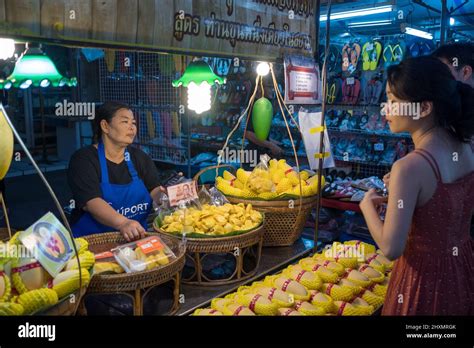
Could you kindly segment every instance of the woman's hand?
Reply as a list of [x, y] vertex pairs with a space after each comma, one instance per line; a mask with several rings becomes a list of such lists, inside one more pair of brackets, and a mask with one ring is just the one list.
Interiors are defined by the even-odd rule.
[[378, 194], [375, 189], [370, 189], [369, 191], [365, 193], [363, 200], [360, 203], [360, 207], [362, 211], [370, 207], [373, 207], [377, 209], [380, 205], [387, 202], [389, 197], [385, 197]]
[[389, 189], [389, 185], [390, 177], [391, 173], [389, 172], [390, 173], [385, 174], [383, 178], [383, 181], [387, 190]]
[[127, 241], [128, 242], [140, 239], [145, 237], [145, 230], [141, 224], [134, 220], [128, 219], [118, 227], [119, 230]]

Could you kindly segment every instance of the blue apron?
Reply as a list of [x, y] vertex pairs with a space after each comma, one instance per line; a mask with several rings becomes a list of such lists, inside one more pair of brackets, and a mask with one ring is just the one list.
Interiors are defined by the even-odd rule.
[[[129, 152], [125, 149], [125, 158], [132, 181], [128, 184], [124, 185], [110, 184], [109, 179], [108, 171], [103, 143], [101, 141], [98, 146], [98, 151], [101, 173], [101, 184], [102, 198], [114, 209], [119, 213], [127, 218], [138, 221], [147, 230], [147, 218], [152, 208], [152, 199], [146, 187], [143, 182], [138, 176], [131, 159]], [[96, 221], [90, 213], [84, 212], [78, 222], [72, 226], [73, 233], [75, 237], [104, 232], [115, 231], [113, 227], [106, 226]]]

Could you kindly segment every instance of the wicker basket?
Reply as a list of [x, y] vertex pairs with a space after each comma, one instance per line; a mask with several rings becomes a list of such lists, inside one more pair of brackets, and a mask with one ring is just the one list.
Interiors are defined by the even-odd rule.
[[[167, 314], [172, 315], [179, 309], [179, 295], [180, 273], [184, 265], [185, 259], [185, 250], [177, 240], [165, 235], [159, 236], [172, 250], [175, 254], [176, 258], [168, 264], [160, 268], [133, 273], [94, 275], [87, 290], [86, 296], [93, 294], [123, 294], [129, 296], [134, 301], [134, 315], [143, 315], [143, 300], [151, 289], [169, 281], [174, 281], [174, 300], [172, 310]], [[122, 235], [117, 232], [96, 234], [84, 237], [89, 243], [89, 248], [92, 252], [97, 253], [108, 251], [117, 246], [126, 242]], [[147, 233], [147, 235], [157, 235], [154, 233]], [[83, 305], [81, 309], [84, 313], [85, 309]]]
[[[263, 246], [288, 246], [294, 244], [300, 237], [306, 222], [313, 208], [317, 202], [317, 195], [314, 196], [281, 200], [271, 200], [267, 201], [261, 200], [252, 200], [234, 197], [230, 196], [226, 196], [229, 202], [235, 204], [241, 203], [250, 204], [257, 210], [265, 214]], [[225, 165], [211, 166], [203, 169], [194, 176], [194, 180], [199, 183], [200, 176], [210, 170], [214, 171], [219, 168], [226, 168], [233, 171], [235, 168], [229, 165]], [[290, 208], [290, 201], [293, 203]]]
[[[257, 228], [253, 230], [243, 234], [219, 238], [186, 238], [186, 255], [187, 259], [192, 265], [192, 275], [182, 279], [183, 283], [204, 286], [211, 286], [229, 284], [241, 281], [249, 278], [256, 273], [260, 261], [263, 236], [263, 224]], [[214, 255], [212, 254], [227, 254], [232, 255], [235, 259], [235, 268], [230, 276], [225, 279], [211, 279], [204, 274], [203, 269], [203, 260]], [[255, 262], [255, 266], [246, 271], [244, 268], [244, 259], [247, 254], [251, 254], [256, 247]], [[175, 239], [177, 241], [181, 240], [179, 237], [170, 235], [161, 230], [158, 226], [154, 225], [154, 228], [161, 236]]]
[[300, 207], [300, 199], [296, 198], [292, 200], [293, 204], [291, 208], [289, 205], [289, 200], [275, 200], [271, 201], [255, 200], [250, 200], [227, 196], [226, 198], [233, 204], [241, 203], [250, 204], [258, 211], [265, 213], [263, 246], [288, 246], [294, 244], [300, 237], [306, 222], [311, 212], [317, 201], [317, 196], [307, 197], [301, 199], [301, 210]]

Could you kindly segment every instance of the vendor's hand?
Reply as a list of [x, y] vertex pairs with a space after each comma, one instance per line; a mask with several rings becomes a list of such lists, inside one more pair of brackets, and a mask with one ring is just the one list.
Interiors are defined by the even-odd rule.
[[385, 174], [383, 178], [383, 181], [387, 190], [389, 189], [390, 173], [391, 175], [390, 171], [389, 173]]
[[375, 207], [376, 209], [382, 204], [387, 202], [389, 197], [385, 197], [378, 194], [375, 189], [370, 189], [369, 191], [365, 193], [364, 197], [360, 203], [360, 207], [362, 211], [363, 210], [371, 206]]
[[269, 147], [271, 154], [274, 158], [277, 158], [283, 156], [284, 152], [284, 150], [280, 147], [277, 145], [273, 143], [271, 143]]
[[128, 242], [140, 239], [145, 237], [145, 230], [141, 224], [135, 220], [127, 219], [126, 221], [119, 226], [119, 230], [127, 241]]

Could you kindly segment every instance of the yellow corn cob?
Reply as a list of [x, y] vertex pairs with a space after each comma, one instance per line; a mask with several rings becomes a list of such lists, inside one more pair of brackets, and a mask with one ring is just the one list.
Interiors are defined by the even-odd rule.
[[0, 316], [18, 316], [23, 314], [24, 313], [24, 309], [22, 305], [17, 303], [7, 302], [0, 302]]
[[[60, 299], [62, 298], [78, 289], [79, 287], [79, 272], [76, 268], [76, 270], [72, 270], [66, 271], [59, 273], [57, 277], [53, 281], [53, 285], [52, 289], [56, 292]], [[82, 285], [85, 286], [90, 282], [90, 276], [89, 272], [85, 269], [81, 267]]]
[[[88, 269], [92, 268], [95, 262], [95, 257], [93, 253], [87, 250], [79, 254], [79, 256], [80, 264], [81, 268]], [[74, 257], [70, 260], [69, 260], [66, 266], [65, 270], [71, 270], [78, 269], [77, 257]]]
[[24, 307], [25, 314], [30, 314], [51, 306], [58, 302], [58, 296], [56, 292], [50, 289], [44, 288], [42, 289], [38, 289], [27, 292], [18, 296], [17, 302]]
[[83, 238], [75, 238], [74, 241], [75, 241], [77, 250], [79, 254], [88, 250], [88, 248], [89, 244], [87, 240]]
[[0, 302], [6, 302], [10, 299], [11, 295], [11, 283], [7, 274], [3, 273], [1, 276], [0, 274], [0, 279], [3, 279], [4, 285], [4, 291], [1, 297], [0, 298]]
[[239, 168], [236, 173], [236, 175], [239, 181], [244, 185], [246, 185], [247, 181], [250, 176], [251, 172], [246, 171], [241, 168]]

